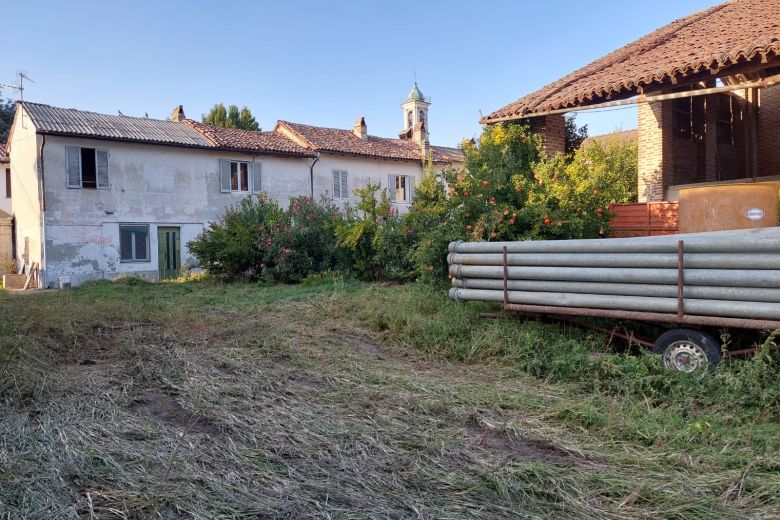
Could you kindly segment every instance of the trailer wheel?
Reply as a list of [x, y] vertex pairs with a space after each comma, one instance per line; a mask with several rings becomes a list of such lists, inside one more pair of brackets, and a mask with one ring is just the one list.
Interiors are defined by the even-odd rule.
[[706, 370], [713, 371], [721, 360], [720, 345], [710, 334], [701, 331], [690, 329], [672, 329], [659, 336], [654, 344], [653, 351], [663, 357], [664, 366], [668, 369], [680, 372], [689, 373]]

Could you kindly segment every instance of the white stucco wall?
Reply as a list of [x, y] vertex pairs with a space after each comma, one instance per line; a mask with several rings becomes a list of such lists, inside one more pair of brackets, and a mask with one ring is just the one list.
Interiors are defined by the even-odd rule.
[[16, 226], [16, 259], [18, 268], [22, 266], [26, 243], [28, 248], [29, 258], [29, 263], [38, 262], [42, 266], [42, 215], [41, 210], [40, 175], [37, 150], [41, 142], [41, 137], [35, 134], [35, 130], [29, 118], [23, 110], [18, 110], [16, 114], [9, 138], [9, 144], [12, 175], [12, 201], [11, 213], [15, 216]]
[[[185, 245], [230, 206], [239, 202], [246, 194], [220, 192], [219, 159], [253, 161], [262, 163], [262, 190], [286, 208], [289, 197], [310, 194], [310, 158], [251, 155], [190, 148], [50, 135], [36, 135], [31, 123], [20, 111], [14, 126], [10, 143], [13, 186], [12, 211], [17, 217], [17, 258], [22, 256], [26, 237], [29, 245], [30, 260], [41, 263], [43, 286], [57, 286], [60, 277], [67, 276], [73, 285], [89, 280], [115, 277], [124, 274], [134, 274], [156, 278], [158, 271], [157, 227], [179, 227], [181, 231], [181, 263], [195, 265], [196, 261]], [[387, 160], [323, 153], [314, 168], [314, 196], [333, 198], [333, 170], [347, 170], [350, 196], [335, 200], [340, 205], [359, 202], [353, 190], [374, 181], [387, 189], [388, 175], [407, 175], [417, 184], [423, 173], [423, 162]], [[109, 150], [109, 190], [68, 189], [65, 152], [67, 145]], [[149, 224], [150, 261], [142, 262], [121, 262], [119, 251], [119, 224]], [[45, 212], [41, 212], [41, 182], [44, 187]], [[409, 203], [397, 203], [398, 210], [405, 213]]]
[[[406, 175], [413, 178], [416, 185], [419, 181], [423, 171], [421, 162], [413, 161], [397, 161], [321, 153], [319, 162], [314, 166], [315, 180], [315, 197], [323, 196], [333, 199], [333, 170], [346, 170], [348, 174], [349, 197], [332, 200], [342, 207], [347, 202], [355, 204], [360, 200], [354, 193], [355, 188], [362, 187], [370, 182], [381, 184], [382, 188], [388, 189], [388, 175]], [[410, 207], [408, 203], [400, 202], [396, 204], [400, 212], [405, 212]]]
[[[155, 278], [158, 272], [157, 243], [157, 227], [179, 227], [181, 231], [181, 263], [195, 265], [196, 261], [187, 249], [185, 244], [225, 211], [228, 206], [238, 203], [246, 194], [219, 192], [219, 159], [261, 162], [262, 166], [262, 190], [286, 207], [289, 196], [309, 194], [309, 159], [253, 155], [176, 147], [48, 135], [44, 153], [46, 202], [45, 223], [46, 256], [45, 267], [45, 285], [57, 285], [60, 276], [68, 276], [74, 285], [90, 279], [112, 278], [122, 274], [136, 274]], [[65, 162], [65, 146], [76, 146], [109, 150], [109, 190], [68, 189]], [[149, 224], [150, 244], [150, 260], [145, 262], [121, 262], [119, 252], [119, 224]]]

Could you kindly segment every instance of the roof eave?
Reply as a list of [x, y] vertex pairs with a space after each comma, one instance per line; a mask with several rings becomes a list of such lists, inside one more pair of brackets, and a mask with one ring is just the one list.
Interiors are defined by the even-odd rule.
[[107, 141], [122, 142], [176, 147], [214, 151], [231, 152], [260, 155], [279, 156], [294, 156], [306, 158], [312, 158], [316, 156], [313, 153], [271, 150], [249, 149], [211, 145], [203, 145], [146, 140], [116, 137], [98, 136], [89, 135], [66, 132], [59, 132], [40, 129], [36, 129], [36, 134], [45, 135], [50, 135]]

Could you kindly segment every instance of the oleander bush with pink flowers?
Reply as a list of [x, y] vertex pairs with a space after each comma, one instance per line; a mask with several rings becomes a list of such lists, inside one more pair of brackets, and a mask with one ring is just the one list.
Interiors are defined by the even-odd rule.
[[335, 229], [343, 219], [343, 215], [334, 204], [326, 199], [316, 201], [310, 197], [291, 197], [288, 209], [284, 209], [264, 194], [254, 197], [247, 197], [238, 204], [229, 208], [221, 218], [214, 222], [193, 240], [188, 243], [188, 248], [209, 273], [223, 280], [234, 281], [242, 280], [293, 283], [301, 280], [311, 274], [335, 270], [348, 270], [351, 260], [349, 250], [338, 245], [335, 235]]

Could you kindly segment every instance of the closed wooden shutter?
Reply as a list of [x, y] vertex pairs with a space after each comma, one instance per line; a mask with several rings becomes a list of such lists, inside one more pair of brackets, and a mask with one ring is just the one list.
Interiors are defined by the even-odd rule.
[[97, 189], [109, 189], [109, 155], [107, 150], [96, 150], [96, 171]]
[[340, 172], [337, 170], [333, 170], [332, 175], [333, 173], [333, 198], [341, 198], [341, 190], [340, 186], [341, 182]]
[[412, 202], [415, 194], [415, 177], [411, 176], [410, 175], [407, 179], [407, 202], [410, 203]]
[[66, 165], [68, 188], [81, 188], [80, 148], [76, 147], [66, 147]]
[[226, 193], [231, 192], [231, 185], [230, 162], [227, 160], [221, 159], [219, 160], [220, 170], [220, 188], [221, 192]]
[[388, 175], [387, 191], [389, 200], [392, 202], [396, 202], [396, 175]]
[[261, 162], [252, 162], [251, 189], [251, 193], [259, 193], [262, 191], [261, 172]]
[[341, 187], [340, 185], [341, 193], [341, 198], [349, 198], [350, 193], [348, 187], [348, 176], [347, 171], [341, 171]]

